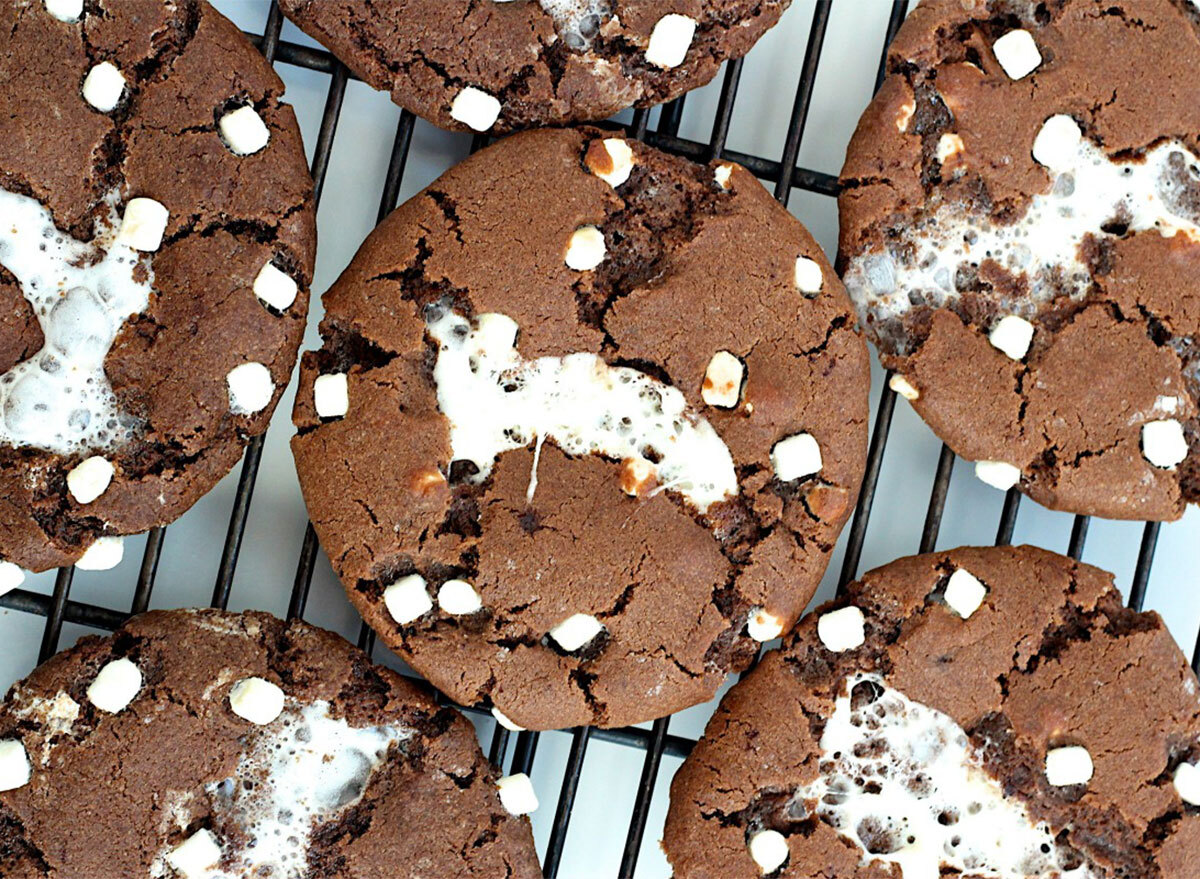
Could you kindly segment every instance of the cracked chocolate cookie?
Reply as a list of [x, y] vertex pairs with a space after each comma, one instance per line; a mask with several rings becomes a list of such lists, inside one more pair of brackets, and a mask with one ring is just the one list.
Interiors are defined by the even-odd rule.
[[790, 4], [791, 0], [436, 0], [280, 0], [284, 13], [372, 86], [388, 92], [397, 104], [445, 129], [501, 132], [524, 128], [602, 119], [630, 106], [646, 107], [673, 99], [712, 80], [723, 61], [744, 55]]
[[315, 237], [312, 187], [293, 111], [280, 101], [284, 84], [234, 26], [203, 2], [34, 0], [5, 4], [0, 14], [0, 75], [9, 85], [0, 96], [0, 404], [0, 556], [6, 584], [21, 576], [17, 566], [38, 570], [72, 563], [91, 568], [110, 567], [121, 558], [120, 537], [168, 523], [187, 509], [237, 463], [248, 438], [264, 431], [291, 372], [304, 327]]
[[937, 0], [916, 7], [890, 48], [887, 79], [860, 122], [842, 171], [840, 269], [866, 329], [895, 375], [893, 385], [952, 449], [976, 465], [979, 477], [1002, 490], [1014, 486], [1051, 508], [1116, 518], [1173, 519], [1200, 496], [1200, 292], [1200, 94], [1194, 73], [1200, 66], [1200, 11], [1184, 0], [1025, 2]]
[[326, 876], [480, 876], [539, 877], [529, 820], [515, 815], [530, 808], [531, 788], [525, 775], [498, 779], [480, 752], [471, 724], [392, 671], [371, 664], [367, 656], [330, 632], [256, 612], [233, 614], [210, 609], [142, 614], [108, 638], [89, 637], [41, 666], [0, 704], [0, 874], [11, 879], [64, 879], [135, 876], [211, 879], [270, 875], [279, 879]]
[[1187, 879], [1200, 858], [1200, 713], [1195, 676], [1158, 615], [1125, 609], [1108, 573], [1035, 547], [973, 548], [906, 558], [866, 574], [839, 599], [806, 616], [791, 639], [728, 693], [693, 752], [674, 778], [664, 844], [678, 879], [753, 877], [988, 877], [1000, 879]]
[[383, 221], [325, 297], [324, 347], [303, 356], [293, 449], [312, 522], [351, 599], [382, 638], [439, 688], [460, 702], [493, 705], [506, 723], [532, 728], [630, 724], [710, 699], [727, 672], [746, 667], [759, 645], [791, 627], [813, 593], [855, 499], [865, 461], [868, 361], [845, 291], [810, 235], [742, 168], [726, 163], [696, 165], [596, 129], [532, 131], [505, 139], [456, 167]]

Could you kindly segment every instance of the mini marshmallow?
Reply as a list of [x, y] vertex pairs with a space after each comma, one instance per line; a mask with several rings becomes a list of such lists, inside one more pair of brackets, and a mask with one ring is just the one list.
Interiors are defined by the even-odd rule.
[[910, 121], [915, 112], [915, 102], [910, 101], [901, 105], [895, 118], [895, 124], [899, 132], [906, 132]]
[[780, 867], [787, 859], [789, 855], [789, 848], [786, 838], [780, 833], [774, 830], [762, 830], [753, 834], [748, 841], [748, 849], [752, 858], [764, 874], [772, 873]]
[[513, 815], [522, 815], [532, 813], [537, 809], [539, 804], [529, 776], [524, 773], [517, 773], [497, 779], [496, 784], [501, 802], [506, 811]]
[[314, 405], [317, 415], [321, 418], [340, 418], [347, 414], [349, 405], [348, 394], [348, 382], [346, 373], [331, 373], [318, 376], [314, 381], [313, 391]]
[[438, 592], [438, 603], [442, 610], [453, 615], [464, 615], [477, 612], [483, 607], [480, 595], [470, 583], [461, 579], [451, 579], [442, 584]]
[[568, 267], [577, 271], [588, 271], [596, 268], [604, 260], [607, 251], [603, 234], [595, 225], [586, 225], [578, 228], [572, 233], [564, 259]]
[[83, 0], [43, 0], [47, 12], [57, 19], [66, 22], [77, 22], [83, 15]]
[[711, 406], [725, 408], [734, 408], [740, 399], [740, 391], [744, 373], [744, 367], [741, 361], [729, 351], [720, 350], [713, 355], [708, 365], [701, 390], [701, 396], [705, 403]]
[[519, 328], [518, 323], [503, 313], [493, 312], [479, 315], [476, 319], [476, 336], [481, 348], [488, 350], [505, 350], [515, 347]]
[[697, 25], [697, 21], [687, 16], [674, 13], [663, 16], [658, 20], [653, 29], [645, 55], [647, 62], [669, 70], [682, 64], [693, 41]]
[[184, 879], [205, 879], [210, 876], [222, 858], [221, 850], [212, 832], [207, 829], [201, 829], [180, 845], [166, 855], [166, 862]]
[[813, 296], [821, 291], [823, 283], [823, 273], [818, 263], [810, 258], [801, 256], [796, 259], [794, 274], [794, 280], [798, 289], [807, 296]]
[[85, 78], [82, 87], [82, 94], [86, 102], [102, 113], [109, 113], [118, 106], [124, 93], [126, 82], [125, 78], [114, 64], [104, 61], [92, 67]]
[[252, 106], [245, 105], [225, 114], [220, 118], [218, 126], [222, 140], [230, 151], [239, 156], [246, 156], [257, 152], [267, 146], [271, 135], [265, 123]]
[[228, 393], [231, 410], [236, 414], [253, 414], [263, 410], [270, 402], [274, 394], [275, 386], [269, 369], [261, 363], [249, 362], [240, 365], [231, 370], [227, 376]]
[[918, 389], [907, 379], [903, 376], [898, 374], [893, 374], [889, 380], [888, 384], [890, 389], [906, 400], [913, 401], [919, 398], [920, 394]]
[[119, 713], [127, 707], [137, 695], [143, 684], [143, 676], [136, 664], [127, 658], [122, 658], [110, 662], [103, 666], [86, 691], [87, 699], [100, 710], [113, 714]]
[[604, 628], [603, 624], [594, 616], [577, 612], [550, 629], [548, 634], [565, 652], [574, 652], [593, 640]]
[[782, 632], [782, 620], [771, 614], [761, 607], [753, 608], [748, 616], [747, 627], [748, 634], [755, 640], [761, 642], [769, 641], [780, 636]]
[[818, 619], [817, 626], [818, 636], [826, 648], [832, 652], [844, 652], [861, 646], [865, 641], [865, 618], [861, 610], [854, 606], [848, 606], [824, 614]]
[[492, 707], [491, 712], [493, 716], [499, 725], [508, 730], [516, 732], [524, 731], [525, 728], [517, 724], [508, 717], [496, 707]]
[[964, 151], [965, 147], [960, 135], [955, 133], [949, 132], [941, 135], [938, 142], [935, 155], [939, 163], [945, 164], [950, 158]]
[[486, 92], [469, 85], [457, 94], [451, 105], [450, 112], [451, 117], [476, 131], [486, 131], [494, 125], [501, 113], [501, 104], [499, 100]]
[[79, 504], [88, 504], [100, 497], [110, 485], [114, 472], [113, 464], [101, 456], [91, 456], [77, 465], [68, 472], [66, 479], [68, 490]]
[[714, 170], [714, 180], [721, 189], [726, 190], [730, 189], [730, 183], [733, 171], [733, 166], [729, 164], [721, 164]]
[[965, 569], [959, 568], [952, 573], [947, 583], [944, 597], [947, 605], [951, 607], [961, 618], [967, 619], [980, 607], [987, 593], [986, 587], [973, 575]]
[[624, 459], [622, 467], [620, 484], [623, 492], [633, 497], [638, 497], [649, 488], [655, 479], [656, 471], [655, 465], [642, 457]]
[[259, 677], [250, 677], [241, 680], [232, 687], [229, 694], [230, 707], [235, 714], [257, 725], [266, 725], [272, 723], [284, 710], [285, 694], [278, 685]]
[[1173, 776], [1173, 783], [1177, 793], [1182, 800], [1192, 805], [1200, 806], [1200, 767], [1193, 763], [1181, 763], [1177, 768]]
[[117, 566], [123, 558], [123, 538], [111, 536], [97, 538], [75, 563], [75, 567], [81, 570], [108, 570]]
[[1094, 767], [1090, 753], [1083, 746], [1068, 746], [1048, 750], [1045, 760], [1045, 771], [1047, 780], [1052, 786], [1060, 787], [1087, 783], [1093, 775]]
[[1042, 63], [1042, 57], [1032, 36], [1027, 30], [1015, 29], [998, 38], [992, 45], [993, 53], [1006, 74], [1013, 80], [1019, 80], [1033, 71]]
[[427, 592], [425, 579], [418, 574], [410, 574], [389, 585], [384, 591], [383, 598], [386, 607], [393, 619], [401, 625], [406, 625], [414, 621], [432, 609], [434, 605]]
[[1173, 469], [1188, 456], [1188, 444], [1184, 434], [1182, 424], [1175, 419], [1163, 419], [1147, 422], [1142, 427], [1141, 440], [1143, 456], [1154, 466], [1166, 469]]
[[991, 344], [1013, 360], [1021, 360], [1028, 352], [1034, 332], [1034, 327], [1030, 322], [1016, 315], [1006, 315], [1000, 319], [990, 332], [988, 337]]
[[809, 433], [800, 433], [781, 440], [771, 450], [770, 459], [777, 478], [783, 482], [787, 482], [818, 473], [821, 469], [823, 464], [821, 452], [817, 441]]
[[1180, 398], [1176, 396], [1161, 395], [1156, 398], [1155, 404], [1155, 408], [1167, 413], [1173, 413], [1177, 412], [1181, 404]]
[[116, 239], [116, 243], [123, 244], [141, 252], [152, 252], [157, 250], [161, 244], [167, 226], [169, 214], [167, 208], [156, 200], [149, 198], [140, 197], [132, 199], [127, 203]]
[[605, 168], [594, 167], [589, 163], [589, 170], [614, 188], [619, 187], [627, 181], [635, 164], [632, 150], [624, 139], [618, 138], [607, 138], [602, 141], [602, 145], [609, 159], [609, 166]]
[[1055, 171], [1067, 170], [1074, 165], [1078, 155], [1082, 133], [1079, 126], [1071, 116], [1057, 113], [1046, 120], [1036, 136], [1032, 149], [1032, 154], [1035, 160], [1044, 166]]
[[1006, 462], [998, 461], [977, 461], [975, 465], [975, 474], [978, 479], [995, 488], [1006, 491], [1014, 486], [1019, 482], [1021, 474], [1020, 468]]
[[12, 562], [4, 561], [0, 561], [0, 595], [7, 594], [20, 586], [25, 581], [25, 573], [21, 568]]
[[18, 789], [29, 783], [32, 776], [32, 768], [22, 742], [14, 739], [0, 740], [0, 792]]
[[259, 272], [253, 283], [253, 292], [260, 301], [282, 312], [292, 305], [297, 295], [298, 285], [291, 277], [276, 267], [271, 262], [267, 262]]

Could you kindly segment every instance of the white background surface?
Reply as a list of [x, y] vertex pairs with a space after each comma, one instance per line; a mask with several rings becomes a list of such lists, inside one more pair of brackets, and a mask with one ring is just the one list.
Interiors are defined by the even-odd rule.
[[[373, 225], [400, 111], [383, 95], [358, 82], [349, 83], [318, 216], [320, 242], [314, 293], [320, 294], [335, 280]], [[285, 614], [306, 519], [289, 449], [291, 390], [279, 406], [267, 443], [232, 593], [231, 609], [258, 608]], [[869, 100], [890, 4], [882, 0], [835, 0], [799, 164], [836, 174], [859, 113]], [[643, 751], [591, 741], [559, 875], [567, 877], [615, 876], [641, 769]], [[798, 0], [747, 58], [727, 146], [777, 160], [780, 154], [813, 12], [810, 0]], [[898, 401], [860, 571], [916, 551], [941, 444], [902, 401]], [[209, 602], [240, 467], [167, 532], [151, 607], [164, 608]], [[1163, 526], [1146, 603], [1169, 619], [1172, 632], [1190, 656], [1200, 618], [1200, 598], [1195, 573], [1200, 547], [1200, 510], [1192, 507], [1182, 521]], [[967, 464], [957, 463], [937, 547], [993, 542], [1004, 496], [974, 479]], [[470, 139], [417, 122], [401, 197], [410, 197], [468, 152]], [[1129, 586], [1143, 525], [1094, 520], [1083, 559], [1114, 572], [1123, 590]], [[70, 597], [115, 608], [129, 607], [145, 538], [128, 539], [124, 562], [110, 573], [77, 572]], [[0, 688], [26, 674], [35, 665], [43, 620], [0, 609]], [[543, 807], [533, 816], [538, 848], [544, 853], [570, 740], [566, 733], [543, 734], [532, 774]], [[306, 618], [354, 639], [359, 622], [323, 555], [318, 561]], [[328, 76], [279, 63], [311, 157], [328, 86]], [[1065, 552], [1073, 518], [1045, 510], [1023, 501], [1014, 539]], [[658, 847], [667, 801], [667, 784], [679, 761], [668, 756], [663, 762], [637, 876], [666, 877], [670, 870]], [[836, 214], [833, 199], [795, 190], [790, 206], [832, 256], [836, 243]], [[688, 97], [681, 135], [695, 140], [708, 141], [721, 79]], [[261, 32], [267, 13], [267, 0], [216, 0], [215, 5], [248, 31]], [[713, 706], [705, 704], [675, 716], [670, 732], [697, 737]], [[833, 593], [845, 536], [818, 595], [821, 600]], [[50, 593], [53, 572], [28, 578], [25, 588]], [[314, 302], [305, 347], [315, 346], [321, 308]], [[67, 624], [60, 646], [68, 646], [86, 630]], [[313, 44], [289, 23], [282, 32], [285, 40]], [[478, 721], [485, 745], [491, 738], [491, 721]], [[873, 408], [878, 400], [881, 374], [876, 363]], [[377, 659], [395, 662], [380, 649]]]

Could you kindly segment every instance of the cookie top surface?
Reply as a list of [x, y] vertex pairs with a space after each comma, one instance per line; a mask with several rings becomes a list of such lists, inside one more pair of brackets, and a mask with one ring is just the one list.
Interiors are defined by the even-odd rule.
[[1126, 610], [1107, 573], [1037, 548], [970, 548], [902, 559], [865, 575], [841, 598], [808, 615], [782, 649], [772, 653], [725, 697], [702, 738], [673, 781], [664, 845], [678, 877], [935, 877], [949, 873], [998, 879], [1093, 879], [1191, 876], [1200, 853], [1200, 716], [1195, 677], [1158, 615]]
[[0, 708], [0, 874], [10, 878], [140, 876], [216, 879], [269, 873], [281, 879], [326, 876], [540, 876], [528, 820], [510, 815], [500, 800], [496, 775], [480, 752], [471, 725], [450, 708], [439, 708], [424, 690], [379, 666], [338, 636], [297, 621], [286, 623], [265, 614], [192, 610], [149, 613], [135, 618], [110, 638], [89, 637], [44, 664], [10, 691]]
[[1014, 485], [1051, 508], [1118, 518], [1171, 519], [1200, 497], [1197, 402], [1200, 397], [1200, 293], [1200, 99], [1194, 72], [1200, 64], [1200, 10], [1183, 1], [939, 2], [920, 4], [905, 22], [889, 52], [889, 75], [858, 126], [842, 173], [840, 268], [865, 326], [920, 415], [959, 455], [984, 464], [979, 475], [1001, 489]]
[[868, 358], [842, 287], [811, 236], [744, 169], [725, 163], [699, 166], [594, 129], [528, 132], [503, 140], [456, 167], [384, 220], [325, 298], [324, 348], [303, 357], [293, 450], [312, 523], [352, 599], [381, 636], [434, 684], [462, 703], [488, 702], [521, 726], [619, 725], [656, 717], [711, 697], [728, 670], [745, 666], [759, 644], [792, 626], [815, 589], [839, 530], [853, 507], [865, 460]]
[[536, 126], [600, 120], [630, 106], [648, 106], [669, 101], [712, 80], [724, 60], [744, 55], [779, 18], [792, 0], [443, 0], [377, 0], [371, 4], [349, 0], [281, 0], [284, 13], [372, 86], [387, 91], [397, 104], [443, 128], [497, 133]]
[[0, 98], [0, 215], [0, 492], [0, 559], [36, 570], [75, 562], [91, 547], [103, 547], [81, 563], [95, 567], [113, 558], [115, 536], [140, 532], [178, 517], [236, 463], [248, 438], [263, 431], [290, 375], [304, 327], [315, 237], [312, 187], [293, 111], [280, 101], [284, 84], [231, 23], [202, 2], [30, 2], [6, 4], [0, 14], [0, 75], [9, 84]]

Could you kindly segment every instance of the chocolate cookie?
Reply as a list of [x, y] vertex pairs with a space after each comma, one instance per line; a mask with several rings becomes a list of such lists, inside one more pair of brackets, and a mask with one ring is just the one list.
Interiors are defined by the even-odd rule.
[[1200, 291], [1200, 92], [1194, 74], [1200, 66], [1200, 10], [1184, 0], [1067, 0], [1053, 3], [932, 0], [914, 9], [890, 49], [887, 80], [859, 123], [842, 173], [840, 267], [867, 330], [895, 375], [893, 385], [955, 452], [977, 463], [978, 476], [1000, 489], [1016, 486], [1051, 508], [1118, 518], [1173, 519], [1200, 496]]
[[248, 438], [264, 431], [289, 376], [304, 328], [315, 238], [312, 187], [294, 114], [281, 100], [284, 85], [237, 28], [202, 2], [35, 0], [6, 4], [0, 14], [0, 119], [0, 393], [0, 559], [35, 571], [76, 562], [82, 567], [110, 567], [121, 558], [120, 536], [168, 523], [187, 509], [237, 463]]
[[1200, 721], [1195, 676], [1157, 614], [1126, 610], [1107, 573], [1034, 547], [965, 549], [902, 559], [865, 575], [844, 597], [806, 616], [793, 638], [728, 693], [696, 748], [673, 780], [664, 845], [678, 877], [900, 877], [970, 876], [997, 879], [1186, 879], [1200, 857]]
[[745, 667], [762, 642], [790, 628], [811, 596], [855, 499], [865, 460], [868, 362], [845, 292], [810, 235], [744, 169], [724, 162], [700, 166], [597, 130], [548, 130], [512, 136], [466, 160], [397, 210], [372, 234], [325, 299], [324, 348], [303, 357], [293, 450], [313, 524], [352, 600], [381, 636], [434, 684], [462, 703], [487, 702], [521, 727], [623, 726], [709, 699], [728, 671]]
[[375, 88], [388, 91], [397, 104], [445, 129], [501, 132], [543, 125], [599, 120], [630, 106], [646, 107], [673, 99], [712, 80], [724, 60], [744, 55], [790, 4], [791, 0], [436, 0], [280, 0], [284, 13]]
[[135, 618], [110, 638], [85, 638], [14, 686], [0, 708], [0, 874], [11, 879], [138, 876], [219, 879], [238, 876], [307, 877], [314, 876], [540, 876], [528, 819], [514, 816], [533, 805], [526, 776], [499, 778], [481, 755], [470, 723], [335, 635], [297, 621], [286, 623], [265, 614], [197, 610], [155, 612]]

